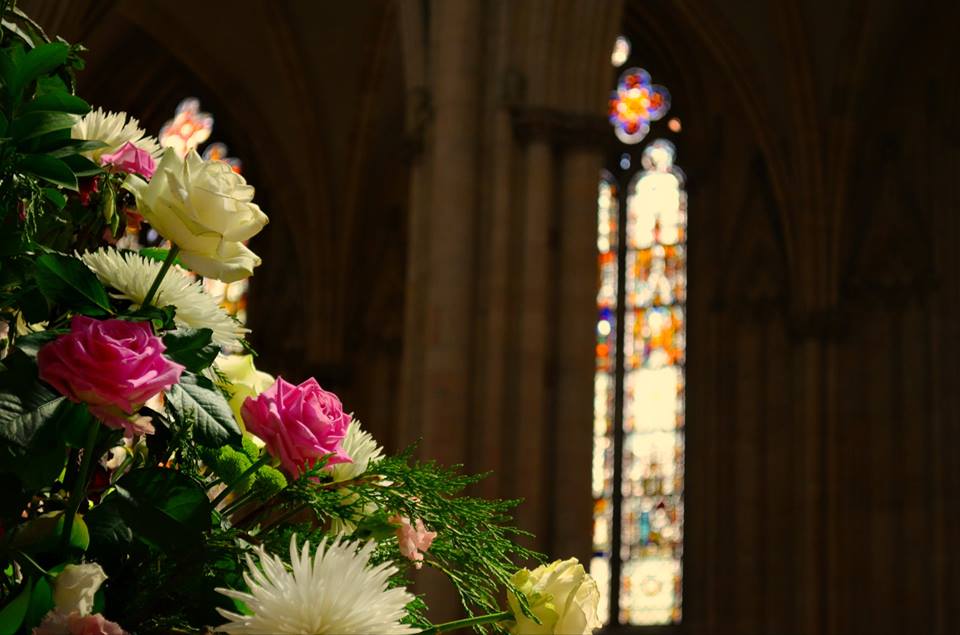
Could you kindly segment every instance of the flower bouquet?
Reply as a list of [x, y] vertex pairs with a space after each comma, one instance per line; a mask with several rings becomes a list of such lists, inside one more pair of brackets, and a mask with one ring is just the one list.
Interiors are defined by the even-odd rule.
[[[513, 541], [521, 532], [508, 524], [512, 501], [490, 501], [462, 495], [478, 478], [413, 458], [411, 450], [389, 457], [333, 395], [310, 378], [297, 383], [256, 370], [244, 327], [223, 310], [197, 277], [234, 282], [250, 276], [261, 260], [245, 244], [269, 222], [245, 180], [228, 163], [161, 146], [125, 114], [94, 110], [75, 93], [75, 73], [83, 68], [82, 48], [49, 37], [22, 12], [0, 1], [0, 461], [0, 635], [160, 633], [436, 633], [461, 628], [529, 633], [587, 633], [597, 627], [598, 587], [574, 559], [523, 569], [541, 558]], [[466, 617], [443, 625], [427, 621], [426, 598], [409, 592], [412, 573], [425, 565], [445, 574], [461, 599]], [[142, 248], [134, 238], [147, 225], [166, 241], [160, 247]]]

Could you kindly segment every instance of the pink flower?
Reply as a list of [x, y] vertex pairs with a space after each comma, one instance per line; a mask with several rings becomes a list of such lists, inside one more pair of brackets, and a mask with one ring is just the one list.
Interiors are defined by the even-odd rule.
[[71, 332], [42, 347], [37, 356], [40, 377], [72, 401], [87, 404], [91, 412], [109, 427], [125, 430], [127, 437], [137, 433], [153, 433], [149, 418], [135, 416], [145, 402], [177, 382], [184, 368], [163, 356], [164, 344], [153, 334], [149, 323], [111, 319], [102, 321], [83, 316], [75, 316], [71, 322]]
[[138, 174], [149, 180], [153, 175], [156, 169], [156, 163], [151, 154], [128, 141], [115, 152], [108, 154], [103, 154], [100, 158], [102, 164], [111, 166], [122, 172]]
[[50, 611], [39, 626], [33, 630], [33, 635], [127, 635], [125, 631], [116, 623], [105, 619], [101, 614], [88, 615], [84, 616], [75, 611], [69, 614], [65, 614], [57, 611]]
[[412, 525], [409, 518], [396, 515], [389, 518], [390, 523], [399, 525], [396, 531], [398, 539], [399, 548], [402, 555], [414, 562], [417, 569], [421, 568], [424, 557], [422, 553], [428, 550], [436, 536], [436, 532], [427, 531], [422, 519], [417, 519], [415, 525]]
[[352, 461], [341, 445], [350, 422], [350, 417], [344, 413], [341, 402], [335, 394], [323, 390], [313, 377], [296, 386], [278, 377], [272, 386], [255, 397], [248, 397], [241, 406], [241, 415], [249, 431], [264, 441], [271, 454], [280, 459], [283, 466], [290, 474], [296, 476], [323, 457], [330, 454], [327, 466]]

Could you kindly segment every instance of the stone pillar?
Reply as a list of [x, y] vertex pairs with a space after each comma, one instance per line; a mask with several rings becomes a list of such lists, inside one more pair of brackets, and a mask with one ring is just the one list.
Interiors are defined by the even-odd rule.
[[554, 416], [556, 435], [552, 443], [553, 453], [550, 459], [550, 472], [554, 493], [549, 522], [548, 542], [558, 554], [574, 555], [586, 563], [590, 555], [590, 543], [583, 538], [591, 534], [591, 482], [578, 472], [579, 466], [591, 464], [593, 405], [594, 334], [596, 315], [596, 215], [598, 176], [603, 156], [598, 147], [571, 147], [563, 157], [559, 209], [560, 216], [558, 254], [556, 312], [556, 332], [554, 340], [555, 369], [551, 389], [555, 397]]
[[474, 231], [477, 197], [477, 126], [480, 89], [478, 84], [480, 32], [477, 27], [481, 6], [470, 0], [433, 2], [432, 20], [443, 27], [432, 30], [430, 40], [434, 114], [430, 152], [432, 167], [429, 218], [425, 219], [429, 244], [426, 248], [429, 282], [425, 291], [426, 314], [421, 385], [413, 388], [422, 391], [421, 428], [423, 455], [448, 463], [463, 461], [466, 436], [465, 424], [471, 420], [470, 410], [473, 375], [470, 360], [472, 355], [471, 336], [473, 321]]
[[[435, 0], [426, 14], [419, 0], [401, 3], [405, 50], [412, 68], [407, 93], [425, 101], [427, 116], [408, 126], [419, 140], [412, 187], [405, 337], [403, 439], [423, 438], [419, 455], [447, 463], [463, 463], [472, 472], [495, 472], [473, 492], [488, 497], [525, 499], [516, 514], [517, 525], [538, 535], [530, 544], [550, 555], [588, 558], [590, 542], [590, 466], [593, 388], [593, 325], [596, 287], [596, 191], [602, 153], [600, 142], [611, 134], [603, 116], [605, 89], [585, 94], [609, 68], [609, 49], [616, 30], [617, 10], [590, 11], [591, 3], [582, 0], [530, 3]], [[424, 575], [422, 590], [434, 593], [445, 584]], [[427, 46], [425, 56], [411, 50], [419, 42]], [[580, 42], [575, 52], [566, 47], [574, 38]], [[443, 609], [435, 594], [430, 606]]]

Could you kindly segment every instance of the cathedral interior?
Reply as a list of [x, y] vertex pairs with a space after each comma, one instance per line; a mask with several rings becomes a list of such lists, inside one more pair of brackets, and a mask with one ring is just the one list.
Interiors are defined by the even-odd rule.
[[[858, 634], [959, 632], [960, 385], [951, 366], [960, 355], [960, 157], [958, 3], [844, 0], [522, 0], [202, 0], [21, 0], [20, 5], [48, 30], [89, 48], [79, 88], [93, 103], [142, 115], [142, 126], [156, 132], [188, 96], [216, 119], [211, 137], [238, 159], [271, 223], [251, 245], [265, 260], [251, 280], [244, 310], [263, 363], [292, 381], [315, 375], [392, 451], [417, 443], [417, 454], [491, 475], [475, 487], [484, 496], [525, 499], [515, 518], [539, 551], [575, 555], [601, 578], [609, 633]], [[644, 230], [644, 186], [662, 193], [654, 178], [671, 182], [672, 212]], [[638, 125], [618, 127], [616, 105], [640, 89], [656, 101]], [[434, 609], [453, 616], [454, 597]], [[664, 430], [644, 427], [654, 418], [668, 420]], [[422, 588], [441, 585], [425, 573]]]

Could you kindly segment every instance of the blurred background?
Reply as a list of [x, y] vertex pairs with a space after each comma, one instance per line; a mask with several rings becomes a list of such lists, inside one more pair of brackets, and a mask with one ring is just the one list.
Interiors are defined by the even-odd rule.
[[[19, 4], [52, 33], [90, 47], [79, 91], [91, 103], [137, 115], [148, 132], [178, 135], [209, 155], [235, 158], [272, 222], [250, 245], [265, 261], [248, 286], [214, 290], [252, 329], [260, 367], [297, 382], [311, 375], [337, 394], [391, 451], [421, 439], [419, 455], [494, 473], [475, 490], [484, 496], [525, 499], [516, 521], [537, 536], [530, 543], [555, 557], [578, 556], [599, 579], [609, 631], [644, 633], [958, 633], [960, 482], [957, 357], [960, 352], [960, 258], [957, 3], [845, 0], [521, 0], [193, 0], [22, 0]], [[434, 618], [456, 614], [453, 599], [437, 590]]]

